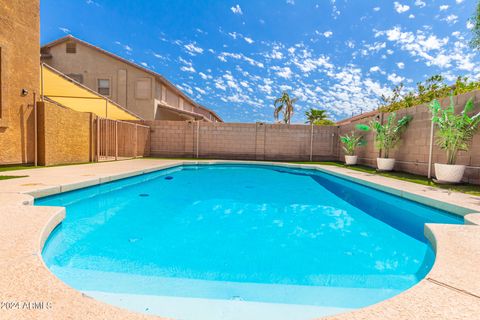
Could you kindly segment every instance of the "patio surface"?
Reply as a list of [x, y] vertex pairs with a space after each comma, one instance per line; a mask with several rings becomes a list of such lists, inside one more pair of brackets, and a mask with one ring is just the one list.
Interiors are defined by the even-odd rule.
[[[57, 278], [46, 268], [41, 257], [41, 250], [46, 239], [55, 226], [64, 218], [65, 209], [60, 207], [32, 207], [33, 196], [39, 197], [102, 183], [184, 163], [191, 163], [196, 161], [143, 159], [125, 161], [23, 170], [1, 173], [5, 175], [30, 175], [26, 177], [0, 181], [0, 214], [3, 222], [0, 227], [0, 319], [161, 319], [156, 317], [137, 314], [97, 301], [69, 287]], [[469, 215], [467, 219], [471, 225], [446, 225], [434, 224], [426, 226], [425, 233], [436, 250], [436, 261], [428, 276], [412, 288], [397, 296], [383, 302], [347, 313], [330, 317], [327, 319], [480, 319], [480, 274], [477, 269], [480, 264], [480, 232], [478, 215]], [[294, 167], [314, 167], [407, 198], [452, 211], [462, 215], [480, 211], [480, 197], [456, 193], [342, 168], [329, 166], [281, 164]]]

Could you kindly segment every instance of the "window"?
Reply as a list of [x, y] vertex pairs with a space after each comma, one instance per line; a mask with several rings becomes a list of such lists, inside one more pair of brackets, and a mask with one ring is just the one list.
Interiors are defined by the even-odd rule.
[[98, 79], [98, 88], [97, 92], [102, 95], [107, 96], [111, 95], [110, 94], [110, 80], [108, 79]]
[[81, 84], [83, 84], [83, 75], [81, 74], [67, 74], [68, 77]]
[[66, 45], [66, 53], [75, 54], [76, 52], [76, 43], [74, 42], [67, 42]]

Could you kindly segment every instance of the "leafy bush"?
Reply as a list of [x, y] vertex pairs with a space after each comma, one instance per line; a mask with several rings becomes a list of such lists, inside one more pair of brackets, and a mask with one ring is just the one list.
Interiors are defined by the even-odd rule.
[[460, 114], [455, 114], [453, 98], [451, 95], [450, 100], [450, 105], [443, 109], [438, 101], [439, 100], [434, 100], [429, 106], [432, 116], [432, 122], [437, 125], [437, 137], [436, 141], [437, 145], [447, 153], [447, 164], [455, 164], [458, 151], [467, 151], [480, 123], [480, 112], [471, 117], [467, 114], [472, 111], [474, 107], [473, 100], [469, 99], [463, 110]]
[[[385, 124], [380, 123], [378, 120], [372, 120], [369, 125], [369, 128], [375, 131], [375, 145], [377, 149], [382, 150], [385, 158], [389, 158], [389, 152], [397, 145], [401, 138], [402, 133], [404, 132], [409, 123], [412, 119], [412, 115], [407, 115], [400, 119], [401, 120], [396, 121], [396, 113], [394, 112], [389, 115]], [[365, 130], [368, 126], [364, 125], [361, 127]]]
[[405, 108], [407, 108], [426, 103], [429, 103], [435, 99], [443, 98], [452, 95], [457, 95], [475, 90], [480, 88], [480, 82], [476, 81], [469, 81], [468, 77], [463, 77], [459, 76], [456, 80], [455, 84], [450, 86], [444, 83], [444, 78], [440, 75], [435, 75], [423, 82], [418, 82], [415, 90], [404, 93], [404, 87], [403, 82], [392, 90], [392, 95], [389, 97], [382, 95], [381, 99], [382, 101], [379, 109], [383, 112], [390, 112]]
[[307, 119], [306, 123], [315, 125], [320, 126], [328, 126], [335, 125], [335, 122], [329, 119], [328, 115], [326, 110], [310, 108], [311, 109], [307, 111], [306, 110], [305, 115]]
[[315, 120], [313, 123], [313, 125], [320, 126], [333, 126], [337, 124], [333, 121], [329, 119], [323, 119], [321, 120]]

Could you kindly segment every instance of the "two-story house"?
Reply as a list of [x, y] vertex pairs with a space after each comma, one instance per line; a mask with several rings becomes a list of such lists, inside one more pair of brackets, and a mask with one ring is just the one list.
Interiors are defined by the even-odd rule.
[[194, 101], [166, 79], [159, 74], [102, 49], [72, 36], [68, 35], [45, 45], [41, 49], [41, 56], [42, 62], [58, 70], [78, 82], [102, 95], [106, 96], [120, 105], [147, 120], [202, 120], [212, 122], [222, 122], [221, 118], [213, 111], [200, 105]]

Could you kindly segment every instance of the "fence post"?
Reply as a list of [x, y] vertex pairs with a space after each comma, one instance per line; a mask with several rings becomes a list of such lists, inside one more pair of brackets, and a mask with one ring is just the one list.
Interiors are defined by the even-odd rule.
[[99, 162], [100, 148], [100, 119], [97, 115], [96, 120], [96, 162]]
[[199, 145], [200, 129], [200, 121], [197, 121], [197, 125], [196, 140], [196, 157], [198, 160], [199, 156]]
[[428, 179], [432, 178], [431, 177], [432, 165], [433, 149], [434, 131], [434, 125], [433, 121], [431, 121], [430, 136], [429, 154], [428, 165]]
[[115, 160], [118, 160], [118, 121], [115, 121]]
[[105, 121], [105, 157], [108, 162], [109, 158], [108, 160], [109, 153], [110, 140], [109, 129], [109, 121], [107, 118]]
[[138, 148], [138, 126], [139, 125], [135, 124], [135, 151], [134, 158], [137, 158]]
[[314, 130], [314, 126], [312, 122], [311, 126], [310, 141], [310, 155], [309, 159], [311, 163], [312, 162], [313, 156], [313, 144]]

